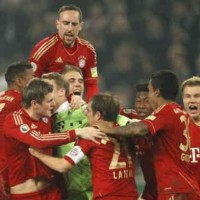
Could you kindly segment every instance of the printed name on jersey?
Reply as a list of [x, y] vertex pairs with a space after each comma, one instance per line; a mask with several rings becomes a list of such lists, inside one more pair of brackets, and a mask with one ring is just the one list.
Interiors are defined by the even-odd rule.
[[31, 64], [34, 72], [37, 70], [37, 64], [33, 62], [29, 63]]
[[75, 146], [72, 150], [67, 153], [66, 156], [70, 157], [74, 162], [76, 164], [85, 156], [83, 152], [82, 151], [80, 146]]
[[63, 63], [63, 61], [61, 57], [59, 57], [54, 61], [57, 63]]
[[20, 131], [23, 133], [27, 133], [30, 129], [28, 125], [26, 124], [22, 124], [20, 127]]
[[96, 77], [98, 76], [97, 67], [94, 67], [90, 69], [91, 73], [91, 77], [95, 78]]
[[86, 64], [86, 57], [85, 56], [81, 56], [78, 58], [79, 62], [78, 60], [79, 66], [80, 68], [84, 68]]

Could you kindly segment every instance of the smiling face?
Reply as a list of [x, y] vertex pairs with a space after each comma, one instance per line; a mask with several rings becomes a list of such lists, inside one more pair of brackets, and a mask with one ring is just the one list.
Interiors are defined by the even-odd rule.
[[140, 91], [142, 92], [137, 92], [135, 100], [135, 109], [140, 119], [143, 119], [152, 113], [153, 110], [151, 105], [149, 101], [148, 94], [148, 92]]
[[71, 10], [67, 10], [65, 11], [64, 11], [59, 14], [59, 18], [56, 21], [56, 25], [58, 32], [58, 33], [60, 37], [63, 41], [65, 46], [67, 47], [71, 47], [74, 45], [75, 39], [78, 35], [82, 28], [82, 22], [80, 22], [80, 18], [79, 13], [78, 11]]
[[185, 86], [184, 90], [183, 91], [183, 102], [185, 110], [187, 111], [190, 116], [191, 117], [192, 117], [194, 121], [199, 121], [200, 123], [200, 86]]
[[75, 71], [70, 71], [72, 72], [69, 72], [63, 75], [64, 79], [69, 83], [69, 93], [72, 94], [76, 94], [82, 96], [83, 96], [84, 88], [84, 83], [83, 78], [80, 73], [79, 73]]

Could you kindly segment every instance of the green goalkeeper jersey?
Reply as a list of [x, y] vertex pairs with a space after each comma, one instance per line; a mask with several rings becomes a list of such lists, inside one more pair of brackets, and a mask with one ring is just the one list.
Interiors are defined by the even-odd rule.
[[[65, 180], [67, 183], [67, 190], [68, 194], [67, 199], [70, 200], [91, 200], [92, 198], [92, 193], [91, 172], [90, 163], [86, 155], [84, 159], [83, 159], [77, 164], [68, 172], [64, 174]], [[69, 109], [58, 113], [54, 117], [54, 121], [53, 128], [55, 132], [62, 132], [68, 130], [84, 127], [88, 125], [88, 121], [83, 111], [83, 107], [78, 109], [74, 110]], [[57, 156], [62, 157], [69, 151], [74, 147], [74, 142], [56, 147], [56, 152]]]
[[[90, 163], [86, 155], [84, 159], [83, 159], [77, 164], [68, 172], [64, 174], [65, 179], [67, 183], [67, 189], [68, 195], [67, 200], [92, 200], [92, 193], [91, 172]], [[80, 108], [76, 110], [67, 109], [69, 110], [62, 111], [57, 114], [54, 118], [54, 123], [53, 127], [55, 132], [62, 132], [68, 130], [84, 127], [88, 125], [88, 120], [83, 111], [83, 108]], [[62, 157], [74, 147], [74, 142], [59, 146], [56, 148], [56, 152], [57, 156]], [[121, 126], [126, 125], [130, 119], [124, 116], [120, 115], [119, 115], [117, 119], [117, 123]]]

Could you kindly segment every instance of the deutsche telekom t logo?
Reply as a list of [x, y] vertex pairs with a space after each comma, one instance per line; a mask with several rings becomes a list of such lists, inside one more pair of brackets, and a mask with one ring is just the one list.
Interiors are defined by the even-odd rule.
[[196, 148], [190, 148], [191, 153], [190, 158], [191, 156], [191, 163], [198, 163], [198, 161], [199, 163], [198, 158], [200, 158], [200, 148], [198, 147], [194, 147]]

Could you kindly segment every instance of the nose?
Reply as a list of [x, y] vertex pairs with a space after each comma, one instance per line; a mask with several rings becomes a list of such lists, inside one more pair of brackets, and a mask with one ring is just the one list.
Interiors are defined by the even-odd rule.
[[51, 108], [52, 106], [54, 108], [56, 104], [55, 100], [52, 100], [51, 104]]
[[80, 87], [81, 85], [81, 83], [77, 80], [76, 79], [74, 83], [76, 87], [77, 86]]
[[68, 30], [70, 30], [70, 32], [73, 28], [72, 22], [71, 24], [70, 22], [67, 26]]

